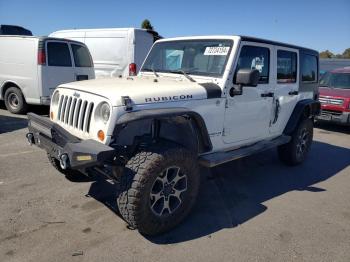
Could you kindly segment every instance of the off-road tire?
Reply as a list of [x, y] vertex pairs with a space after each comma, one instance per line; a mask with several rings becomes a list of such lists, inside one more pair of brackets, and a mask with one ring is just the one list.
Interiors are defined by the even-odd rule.
[[63, 169], [61, 168], [59, 160], [58, 160], [50, 155], [48, 152], [47, 155], [48, 159], [52, 166], [62, 174], [66, 176], [71, 176], [73, 177], [77, 175], [83, 175], [79, 171], [67, 168], [68, 169]]
[[[120, 182], [121, 189], [117, 199], [117, 204], [121, 215], [130, 227], [137, 229], [141, 233], [147, 235], [154, 235], [162, 233], [169, 230], [179, 224], [188, 214], [194, 205], [198, 192], [200, 181], [196, 156], [184, 148], [173, 144], [168, 143], [164, 145], [156, 145], [135, 154], [127, 163]], [[179, 167], [186, 175], [187, 191], [181, 193], [184, 200], [173, 213], [157, 216], [152, 209], [150, 195], [156, 179], [166, 170], [174, 166]]]
[[23, 95], [20, 89], [16, 87], [11, 87], [6, 90], [4, 97], [5, 105], [8, 111], [15, 114], [23, 114], [27, 112], [28, 108], [28, 104], [27, 104]]
[[[284, 145], [278, 146], [278, 154], [281, 161], [286, 164], [292, 166], [300, 164], [304, 161], [310, 149], [312, 143], [313, 137], [313, 120], [309, 118], [301, 120], [299, 124], [295, 130], [292, 135], [291, 141]], [[302, 153], [298, 153], [298, 146], [303, 138], [303, 132], [307, 132], [308, 136], [305, 140], [304, 146], [304, 150]]]

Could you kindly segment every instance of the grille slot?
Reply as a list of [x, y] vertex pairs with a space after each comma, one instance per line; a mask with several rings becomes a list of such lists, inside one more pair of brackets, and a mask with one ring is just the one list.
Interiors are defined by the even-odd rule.
[[342, 115], [342, 112], [333, 110], [328, 110], [322, 109], [321, 111], [321, 115], [329, 115], [338, 116]]
[[81, 98], [80, 100], [79, 98], [77, 107], [75, 111], [74, 122], [74, 127], [77, 128], [78, 128], [78, 122], [80, 111], [81, 106], [82, 102]]
[[342, 105], [344, 101], [343, 99], [339, 99], [335, 98], [325, 97], [321, 96], [320, 98], [319, 96], [319, 101], [323, 104], [341, 105]]
[[58, 115], [58, 121], [72, 128], [78, 129], [78, 130], [89, 133], [90, 129], [90, 124], [94, 107], [94, 103], [89, 101], [78, 98], [72, 96], [62, 95], [59, 100]]

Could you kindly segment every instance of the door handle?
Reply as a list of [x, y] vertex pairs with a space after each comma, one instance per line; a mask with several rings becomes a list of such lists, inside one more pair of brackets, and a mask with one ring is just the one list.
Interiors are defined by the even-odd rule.
[[272, 92], [267, 92], [269, 93], [265, 93], [261, 94], [261, 97], [273, 97], [274, 95], [274, 93]]
[[298, 91], [291, 91], [287, 94], [292, 95], [298, 95]]

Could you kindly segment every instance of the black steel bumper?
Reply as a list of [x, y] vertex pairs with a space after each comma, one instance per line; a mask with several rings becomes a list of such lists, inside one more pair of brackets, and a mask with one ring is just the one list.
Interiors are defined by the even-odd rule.
[[115, 155], [115, 149], [91, 139], [87, 140], [82, 140], [72, 135], [64, 129], [51, 121], [47, 117], [42, 117], [32, 113], [28, 113], [28, 126], [29, 132], [26, 136], [30, 144], [33, 144], [47, 151], [52, 156], [59, 160], [62, 168], [82, 169], [94, 166], [98, 166], [112, 162]]

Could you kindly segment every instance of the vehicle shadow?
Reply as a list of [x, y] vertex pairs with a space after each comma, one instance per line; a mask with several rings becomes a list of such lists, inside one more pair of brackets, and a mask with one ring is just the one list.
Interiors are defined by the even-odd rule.
[[[49, 106], [37, 105], [29, 105], [29, 107], [28, 112], [32, 112], [37, 114], [40, 115], [45, 116], [49, 116]], [[4, 101], [0, 101], [0, 109], [5, 110], [7, 110], [5, 106]], [[12, 113], [8, 112], [9, 114], [16, 116], [15, 114], [11, 114]]]
[[337, 132], [341, 133], [350, 134], [350, 126], [346, 126], [340, 125], [324, 122], [317, 121], [315, 124], [315, 127], [321, 129], [322, 129], [321, 133]]
[[[209, 235], [225, 228], [232, 228], [249, 220], [267, 210], [267, 208], [263, 203], [290, 191], [301, 190], [316, 193], [326, 190], [312, 185], [328, 179], [350, 165], [350, 149], [336, 146], [321, 142], [314, 141], [309, 157], [302, 165], [294, 167], [287, 167], [279, 162], [276, 151], [272, 150], [232, 162], [212, 169], [210, 174], [207, 169], [202, 169], [202, 175], [201, 188], [196, 205], [190, 215], [181, 224], [171, 231], [156, 237], [145, 237], [150, 241], [157, 244], [167, 244], [183, 242]], [[92, 183], [88, 194], [105, 205], [117, 214], [119, 213], [116, 204], [116, 197], [118, 193], [118, 187], [101, 178]], [[329, 156], [332, 156], [332, 163], [329, 162]]]
[[[12, 114], [9, 112], [5, 111], [4, 113], [0, 112], [0, 134], [14, 131], [28, 127], [27, 126], [27, 122], [28, 122], [26, 118], [20, 115]], [[30, 106], [29, 111], [44, 116], [48, 116], [49, 112], [49, 107], [45, 106]], [[6, 110], [6, 108], [3, 101], [0, 101], [0, 109]]]
[[9, 116], [5, 115], [0, 115], [0, 134], [1, 134], [18, 130], [19, 129], [25, 128], [27, 125], [27, 119], [23, 118], [17, 117], [14, 115]]

